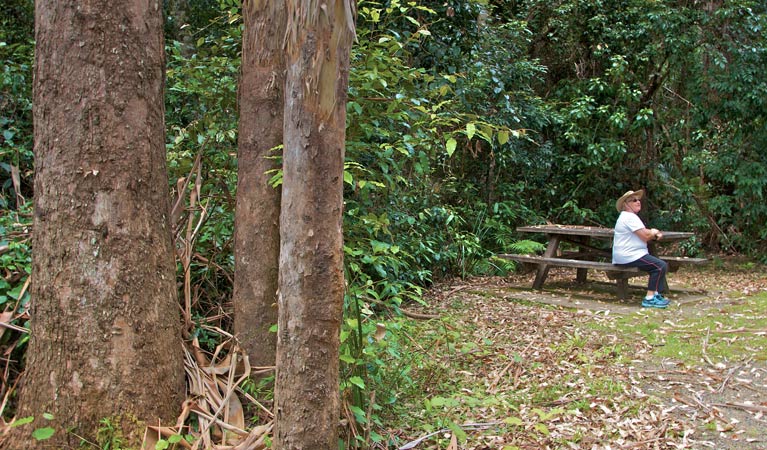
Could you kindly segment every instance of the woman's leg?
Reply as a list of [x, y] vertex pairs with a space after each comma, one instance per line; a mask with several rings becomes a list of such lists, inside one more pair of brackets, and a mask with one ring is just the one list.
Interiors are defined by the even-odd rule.
[[648, 254], [633, 262], [626, 264], [620, 264], [623, 266], [636, 267], [641, 270], [649, 273], [648, 287], [647, 288], [649, 296], [652, 291], [652, 293], [665, 291], [667, 287], [666, 279], [666, 275], [668, 271], [668, 265], [665, 261]]

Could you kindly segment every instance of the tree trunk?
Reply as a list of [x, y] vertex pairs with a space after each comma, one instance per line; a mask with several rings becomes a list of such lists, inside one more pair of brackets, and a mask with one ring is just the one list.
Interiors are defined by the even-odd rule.
[[338, 445], [338, 426], [340, 415], [339, 382], [339, 339], [344, 289], [342, 235], [343, 198], [342, 194], [347, 86], [350, 51], [353, 37], [356, 6], [353, 0], [337, 0], [323, 3], [288, 0], [287, 67], [283, 164], [284, 170], [281, 216], [281, 236], [277, 362], [275, 397], [275, 449], [336, 449]]
[[269, 150], [282, 144], [283, 122], [283, 97], [285, 78], [283, 48], [286, 19], [284, 2], [251, 0], [243, 3], [244, 30], [239, 104], [240, 110], [238, 154], [238, 180], [235, 216], [235, 270], [233, 300], [235, 310], [234, 327], [239, 341], [254, 366], [274, 366], [276, 357], [276, 335], [269, 328], [277, 323], [277, 292], [278, 288], [280, 189], [271, 187], [267, 182], [272, 175], [268, 171], [281, 168], [273, 158], [280, 154]]
[[[33, 424], [16, 428], [8, 448], [79, 448], [83, 438], [95, 443], [100, 420], [105, 419], [121, 431], [124, 445], [138, 446], [146, 424], [173, 423], [183, 400], [184, 376], [172, 241], [167, 223], [169, 210], [164, 140], [164, 56], [161, 3], [136, 0], [37, 1], [35, 80], [34, 84], [35, 196], [32, 271], [31, 334], [17, 417], [35, 416]], [[32, 430], [50, 426], [56, 430], [52, 438], [43, 442], [26, 442]], [[53, 420], [44, 420], [44, 413], [53, 414]]]

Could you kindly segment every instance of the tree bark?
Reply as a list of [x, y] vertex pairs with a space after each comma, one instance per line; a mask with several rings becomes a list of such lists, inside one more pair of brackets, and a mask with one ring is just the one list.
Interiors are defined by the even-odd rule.
[[280, 237], [279, 226], [280, 204], [280, 188], [273, 188], [267, 183], [272, 175], [268, 171], [281, 168], [275, 159], [280, 153], [270, 150], [282, 144], [283, 122], [283, 97], [285, 78], [283, 48], [286, 20], [284, 3], [259, 0], [250, 0], [243, 4], [244, 29], [239, 104], [238, 182], [235, 215], [235, 270], [233, 300], [235, 310], [234, 325], [237, 338], [254, 366], [271, 366], [275, 364], [277, 335], [269, 330], [277, 321], [277, 301]]
[[281, 214], [281, 237], [277, 363], [275, 395], [275, 449], [336, 449], [338, 445], [338, 426], [340, 415], [339, 382], [339, 339], [344, 289], [342, 235], [343, 198], [342, 193], [347, 87], [350, 51], [354, 33], [354, 17], [356, 6], [353, 0], [336, 0], [324, 3], [289, 0], [287, 4], [288, 16], [283, 167], [284, 172]]
[[[169, 206], [164, 141], [164, 54], [161, 2], [145, 0], [37, 1], [35, 79], [34, 84], [35, 196], [32, 271], [31, 334], [17, 417], [35, 416], [33, 424], [16, 428], [7, 448], [79, 448], [83, 438], [95, 443], [102, 418], [120, 430], [125, 445], [139, 446], [145, 423], [173, 422], [183, 401], [184, 379], [172, 238], [168, 225]], [[49, 426], [56, 430], [52, 438], [43, 442], [28, 441], [32, 430]], [[53, 414], [53, 420], [43, 420], [43, 413]]]

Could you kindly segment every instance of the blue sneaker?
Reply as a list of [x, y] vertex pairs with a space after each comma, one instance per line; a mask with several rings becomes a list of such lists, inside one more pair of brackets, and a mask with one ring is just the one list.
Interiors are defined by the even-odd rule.
[[668, 307], [668, 302], [664, 302], [658, 298], [657, 295], [649, 299], [644, 298], [642, 302], [641, 306], [647, 308], [655, 308], [664, 309]]
[[657, 293], [654, 295], [654, 299], [661, 303], [663, 303], [666, 305], [670, 304], [670, 300], [667, 298], [666, 298], [659, 293]]

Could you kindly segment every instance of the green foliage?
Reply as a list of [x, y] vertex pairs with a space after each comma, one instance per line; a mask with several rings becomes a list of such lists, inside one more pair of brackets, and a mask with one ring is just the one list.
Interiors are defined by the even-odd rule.
[[[51, 438], [55, 434], [56, 430], [49, 426], [39, 426], [31, 432], [31, 436], [37, 441], [45, 441]], [[21, 418], [15, 419], [9, 426], [13, 428], [24, 426], [36, 421], [34, 415]], [[53, 419], [53, 415], [44, 412], [41, 417], [46, 421], [41, 424], [45, 424]]]
[[551, 160], [557, 171], [549, 181], [558, 188], [551, 193], [552, 205], [563, 204], [572, 206], [559, 211], [553, 208], [546, 218], [556, 221], [590, 221], [609, 226], [615, 218], [609, 200], [626, 190], [646, 187], [650, 195], [650, 222], [669, 227], [700, 230], [706, 245], [753, 253], [763, 253], [764, 229], [755, 225], [767, 218], [763, 199], [766, 162], [763, 155], [765, 111], [764, 92], [767, 85], [757, 74], [765, 65], [765, 6], [747, 1], [728, 2], [709, 12], [700, 4], [674, 5], [661, 2], [635, 2], [630, 4], [608, 0], [586, 3], [575, 0], [552, 5], [535, 0], [516, 4], [512, 18], [526, 19], [534, 40], [540, 43], [532, 51], [548, 69], [545, 82], [550, 93], [545, 100], [555, 111], [553, 124], [541, 128], [543, 140], [551, 142], [556, 150]]
[[[175, 199], [179, 199], [184, 212], [175, 225], [175, 232], [183, 254], [191, 258], [179, 264], [179, 277], [188, 276], [197, 296], [193, 314], [202, 319], [218, 314], [222, 301], [230, 297], [233, 268], [233, 213], [235, 202], [237, 134], [237, 103], [236, 98], [241, 36], [238, 4], [231, 1], [223, 1], [209, 25], [211, 32], [195, 39], [192, 51], [182, 42], [172, 41], [167, 43], [166, 124], [168, 135], [166, 146], [169, 176]], [[210, 332], [198, 330], [201, 338], [210, 338]], [[215, 337], [206, 342], [215, 348]], [[191, 292], [183, 292], [184, 296], [191, 296]], [[191, 255], [204, 255], [201, 259]]]
[[32, 170], [32, 110], [31, 93], [33, 50], [33, 2], [26, 0], [8, 0], [3, 6], [3, 13], [0, 19], [0, 59], [4, 62], [0, 71], [0, 210], [18, 207], [27, 198], [31, 198]]
[[[28, 311], [30, 299], [29, 288], [31, 265], [30, 233], [31, 225], [31, 202], [25, 202], [16, 210], [0, 210], [0, 270], [0, 308], [3, 312], [3, 332], [0, 338], [0, 347], [11, 360], [22, 361], [29, 340], [28, 321]], [[0, 384], [0, 389], [7, 397], [22, 370], [22, 364], [10, 364]], [[15, 399], [10, 396], [6, 398]]]
[[510, 248], [514, 253], [529, 254], [537, 254], [541, 253], [545, 250], [546, 246], [543, 244], [536, 241], [528, 240], [521, 240], [511, 244]]
[[100, 420], [96, 437], [101, 450], [123, 450], [123, 439], [122, 434], [119, 428], [119, 420], [116, 424], [113, 420], [106, 418]]
[[183, 436], [179, 434], [169, 436], [167, 440], [163, 439], [158, 440], [155, 446], [155, 450], [171, 450], [181, 448], [183, 448], [181, 442], [185, 440], [191, 444], [193, 443], [192, 436]]

